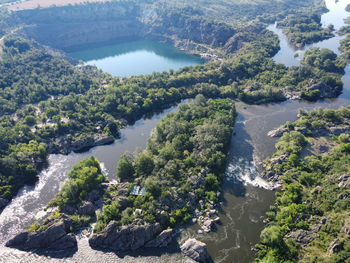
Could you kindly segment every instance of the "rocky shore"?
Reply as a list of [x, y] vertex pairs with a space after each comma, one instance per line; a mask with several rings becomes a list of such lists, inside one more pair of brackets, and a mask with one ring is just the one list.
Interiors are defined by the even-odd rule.
[[76, 238], [72, 233], [68, 233], [72, 222], [68, 220], [64, 220], [57, 223], [49, 227], [45, 230], [41, 232], [34, 231], [32, 232], [26, 231], [21, 233], [17, 235], [6, 243], [6, 246], [16, 248], [23, 250], [43, 249], [52, 250], [61, 250], [72, 249], [77, 248], [77, 242]]
[[[159, 223], [153, 224], [148, 224], [141, 226], [131, 224], [133, 225], [124, 226], [119, 231], [118, 225], [113, 221], [107, 225], [105, 232], [93, 234], [89, 239], [89, 243], [92, 248], [107, 249], [118, 252], [120, 252], [139, 249], [147, 244], [152, 247], [157, 245], [164, 246], [164, 245], [160, 240], [164, 238], [158, 236], [158, 241], [156, 240], [157, 236], [163, 231]], [[167, 238], [163, 239], [166, 240]]]
[[110, 144], [114, 142], [115, 138], [111, 136], [109, 136], [102, 134], [97, 134], [93, 135], [88, 135], [82, 138], [77, 139], [75, 140], [70, 136], [63, 136], [59, 138], [57, 138], [54, 142], [49, 144], [48, 151], [51, 154], [58, 154], [56, 153], [68, 154], [73, 151], [76, 152], [80, 152], [85, 151], [91, 148], [98, 146]]
[[198, 262], [206, 262], [206, 261], [209, 257], [209, 255], [207, 249], [206, 244], [195, 239], [189, 239], [181, 246], [181, 250], [183, 254]]

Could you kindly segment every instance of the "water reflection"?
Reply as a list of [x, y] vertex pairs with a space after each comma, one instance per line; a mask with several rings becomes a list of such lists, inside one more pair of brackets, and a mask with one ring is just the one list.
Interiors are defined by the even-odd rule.
[[147, 40], [135, 40], [124, 43], [119, 43], [88, 48], [80, 49], [78, 51], [69, 53], [68, 55], [76, 59], [84, 61], [86, 65], [95, 65], [104, 71], [116, 76], [126, 77], [135, 75], [148, 74], [155, 72], [162, 72], [172, 69], [176, 70], [186, 66], [193, 66], [198, 64], [202, 64], [205, 62], [200, 58], [186, 53], [169, 45]]

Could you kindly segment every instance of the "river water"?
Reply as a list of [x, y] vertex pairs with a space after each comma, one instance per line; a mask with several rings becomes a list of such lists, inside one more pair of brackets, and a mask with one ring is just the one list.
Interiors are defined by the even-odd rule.
[[[314, 103], [299, 101], [289, 101], [277, 104], [259, 105], [246, 105], [242, 103], [237, 103], [238, 118], [232, 140], [227, 171], [227, 177], [223, 186], [223, 203], [220, 215], [221, 221], [216, 230], [211, 233], [203, 235], [197, 234], [198, 226], [194, 225], [183, 230], [177, 238], [180, 244], [189, 237], [194, 237], [206, 243], [213, 262], [227, 262], [247, 263], [253, 261], [253, 254], [250, 250], [251, 246], [258, 242], [260, 233], [263, 228], [263, 217], [268, 208], [274, 201], [274, 192], [267, 190], [269, 185], [257, 176], [256, 164], [268, 157], [274, 152], [275, 139], [267, 137], [267, 132], [281, 125], [287, 121], [295, 121], [299, 107], [309, 111], [318, 107], [331, 108], [338, 108], [342, 106], [350, 105], [350, 67], [347, 65], [345, 74], [342, 79], [344, 86], [343, 93], [337, 99], [325, 100]], [[135, 253], [118, 255], [110, 252], [106, 253], [100, 251], [92, 250], [88, 245], [87, 239], [83, 238], [78, 241], [78, 251], [71, 254], [39, 254], [6, 248], [3, 245], [7, 240], [18, 232], [28, 227], [32, 221], [43, 216], [42, 209], [57, 192], [61, 183], [65, 180], [67, 171], [77, 162], [92, 155], [96, 156], [102, 163], [104, 171], [111, 180], [115, 179], [115, 166], [120, 155], [126, 150], [134, 151], [137, 146], [143, 148], [151, 131], [164, 115], [171, 111], [176, 111], [177, 107], [173, 107], [160, 114], [154, 116], [150, 119], [144, 119], [139, 121], [134, 125], [122, 130], [123, 138], [111, 145], [98, 147], [82, 154], [71, 154], [67, 156], [51, 155], [49, 159], [49, 167], [40, 174], [38, 183], [33, 187], [24, 187], [5, 209], [0, 216], [0, 262], [193, 262], [182, 256], [177, 245], [173, 244], [165, 250], [140, 250]], [[327, 7], [330, 11], [322, 16], [323, 27], [331, 23], [338, 29], [343, 24], [342, 19], [348, 16], [344, 9], [350, 0], [326, 0]], [[280, 36], [281, 44], [281, 49], [274, 59], [289, 66], [300, 64], [300, 57], [294, 59], [294, 53], [299, 52], [289, 45], [280, 30], [272, 24], [269, 28]], [[338, 49], [340, 36], [311, 46], [327, 47], [335, 51]]]

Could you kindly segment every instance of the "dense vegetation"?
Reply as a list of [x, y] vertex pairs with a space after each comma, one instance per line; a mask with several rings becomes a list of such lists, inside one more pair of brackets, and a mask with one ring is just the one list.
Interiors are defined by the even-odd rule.
[[[347, 60], [349, 60], [350, 58], [350, 21], [350, 17], [346, 19], [345, 20], [346, 25], [341, 28], [340, 29], [338, 32], [340, 35], [345, 35], [345, 38], [340, 41], [340, 49], [342, 53], [342, 56]], [[348, 10], [350, 9], [350, 5], [348, 5], [346, 9], [349, 12]]]
[[[77, 140], [98, 133], [118, 137], [118, 130], [122, 127], [123, 119], [132, 122], [143, 116], [171, 105], [183, 99], [201, 94], [213, 98], [237, 98], [250, 103], [259, 103], [285, 100], [289, 92], [301, 94], [304, 98], [313, 100], [322, 97], [334, 97], [341, 92], [342, 85], [340, 81], [343, 64], [331, 51], [314, 49], [306, 54], [303, 66], [288, 68], [280, 64], [276, 64], [269, 56], [274, 53], [278, 45], [277, 38], [271, 38], [271, 32], [265, 31], [262, 38], [245, 46], [240, 55], [224, 62], [211, 62], [201, 66], [187, 67], [180, 70], [135, 77], [121, 80], [104, 74], [95, 69], [87, 68], [75, 68], [63, 60], [38, 48], [32, 43], [22, 39], [10, 38], [5, 40], [3, 60], [0, 61], [1, 77], [1, 110], [4, 115], [0, 118], [2, 131], [6, 136], [6, 140], [2, 140], [3, 145], [1, 154], [7, 158], [0, 158], [1, 165], [5, 168], [1, 171], [7, 171], [6, 176], [17, 176], [18, 172], [5, 162], [14, 150], [9, 146], [34, 140], [47, 145], [45, 153], [69, 153], [71, 145]], [[0, 181], [6, 190], [0, 193], [2, 197], [10, 198], [25, 181], [17, 180], [14, 186], [13, 179]], [[328, 90], [320, 92], [314, 84], [324, 83]], [[24, 165], [30, 164], [27, 159], [17, 160]], [[308, 91], [308, 87], [315, 88]], [[40, 102], [36, 106], [33, 102]]]
[[88, 201], [89, 194], [94, 191], [101, 192], [101, 183], [106, 182], [106, 178], [102, 175], [99, 162], [95, 157], [90, 157], [74, 165], [68, 174], [68, 179], [63, 186], [57, 195], [49, 202], [48, 207], [59, 207], [46, 219], [40, 223], [37, 221], [33, 223], [29, 229], [29, 232], [36, 231], [40, 232], [57, 222], [62, 218], [71, 218], [71, 226], [70, 231], [72, 232], [84, 226], [88, 226], [92, 219], [91, 215], [79, 213], [79, 207], [82, 207]]
[[[75, 142], [97, 135], [119, 137], [119, 130], [127, 122], [132, 123], [143, 116], [170, 106], [186, 98], [193, 98], [198, 94], [202, 94], [209, 98], [238, 98], [249, 103], [263, 103], [284, 100], [293, 96], [314, 100], [319, 98], [336, 96], [340, 93], [342, 85], [340, 81], [342, 62], [328, 51], [311, 50], [302, 66], [289, 68], [274, 62], [271, 58], [278, 50], [278, 38], [264, 28], [269, 19], [261, 17], [259, 22], [241, 24], [237, 27], [202, 17], [214, 11], [204, 5], [190, 7], [185, 3], [168, 3], [162, 6], [151, 1], [143, 1], [142, 5], [151, 6], [158, 14], [156, 21], [150, 16], [137, 19], [130, 24], [146, 23], [152, 37], [161, 39], [169, 33], [176, 40], [191, 44], [184, 49], [198, 48], [198, 52], [208, 52], [213, 49], [215, 54], [226, 59], [217, 59], [204, 65], [184, 68], [180, 70], [121, 79], [110, 76], [90, 67], [75, 67], [68, 63], [62, 55], [46, 48], [35, 42], [12, 36], [6, 37], [2, 44], [2, 57], [0, 61], [0, 133], [4, 134], [1, 139], [0, 164], [1, 182], [0, 197], [10, 199], [24, 183], [33, 182], [41, 164], [49, 153], [70, 153]], [[92, 4], [75, 7], [71, 9], [87, 15], [79, 16], [66, 7], [27, 11], [22, 13], [8, 13], [2, 10], [0, 20], [4, 33], [8, 33], [15, 28], [42, 21], [53, 21], [71, 26], [72, 22], [79, 24], [82, 19], [89, 19], [98, 26], [98, 21], [107, 19], [125, 21], [131, 19], [133, 13], [144, 14], [136, 2], [119, 1], [114, 3]], [[282, 16], [287, 12], [295, 12], [288, 0], [277, 4], [273, 12]], [[314, 7], [322, 5], [323, 1], [308, 4], [303, 1], [292, 1], [296, 8], [300, 6]], [[255, 8], [248, 12], [251, 16], [264, 13], [262, 9]], [[129, 6], [124, 12], [108, 12], [105, 10], [119, 10], [121, 6]], [[241, 6], [255, 6], [256, 3], [235, 2]], [[216, 5], [228, 5], [227, 1], [220, 1]], [[176, 25], [177, 29], [173, 31], [166, 31]], [[288, 11], [281, 11], [288, 5]], [[318, 84], [324, 84], [321, 91]], [[96, 8], [104, 12], [94, 12]]]
[[[108, 189], [105, 198], [105, 204], [95, 227], [95, 231], [103, 231], [106, 225], [112, 220], [116, 221], [119, 226], [126, 225], [136, 222], [139, 224], [160, 222], [163, 227], [173, 227], [192, 218], [192, 214], [196, 208], [203, 210], [208, 207], [209, 203], [218, 201], [217, 193], [220, 189], [221, 182], [223, 178], [226, 165], [226, 154], [230, 144], [235, 118], [235, 108], [233, 103], [230, 99], [208, 100], [202, 95], [198, 95], [194, 101], [188, 105], [181, 105], [177, 113], [169, 114], [159, 123], [148, 141], [146, 150], [134, 154], [126, 153], [119, 161], [116, 172], [121, 183]], [[131, 194], [134, 186], [145, 187], [146, 193], [142, 195]]]
[[68, 180], [58, 194], [50, 201], [49, 206], [58, 206], [59, 210], [63, 211], [67, 205], [77, 205], [83, 202], [88, 194], [93, 190], [98, 188], [101, 183], [106, 181], [106, 178], [102, 175], [100, 165], [97, 159], [93, 157], [84, 160], [73, 166], [73, 167], [68, 174]]
[[334, 30], [332, 24], [327, 28], [322, 28], [321, 21], [321, 17], [320, 12], [315, 12], [313, 13], [307, 12], [303, 14], [290, 15], [283, 20], [278, 22], [278, 27], [282, 27], [284, 32], [288, 38], [291, 43], [300, 47], [306, 44], [310, 44], [316, 42], [333, 37], [335, 35], [331, 32]]
[[350, 258], [349, 217], [350, 153], [350, 106], [336, 110], [327, 110], [319, 109], [308, 113], [301, 110], [297, 121], [293, 123], [288, 123], [283, 127], [287, 130], [276, 145], [276, 155], [265, 163], [267, 177], [278, 177], [281, 182], [281, 190], [276, 194], [277, 198], [276, 203], [267, 214], [267, 225], [261, 234], [261, 242], [258, 246], [257, 262], [347, 262]]
[[348, 60], [350, 59], [350, 34], [347, 34], [345, 38], [340, 41], [340, 43], [341, 47], [340, 47], [342, 54], [343, 57]]
[[[64, 60], [49, 54], [43, 50], [35, 48], [30, 42], [16, 38], [11, 39], [5, 39], [3, 49], [3, 56], [0, 62], [0, 113], [0, 174], [1, 178], [0, 185], [0, 197], [9, 199], [17, 192], [18, 188], [28, 183], [34, 183], [38, 172], [45, 161], [48, 153], [58, 152], [55, 139], [65, 134], [80, 134], [89, 132], [94, 133], [96, 128], [96, 119], [91, 119], [91, 115], [84, 114], [83, 110], [79, 116], [73, 114], [71, 110], [81, 109], [86, 104], [78, 104], [79, 100], [78, 94], [92, 88], [97, 88], [97, 82], [101, 80], [103, 75], [96, 70], [89, 70], [75, 68]], [[106, 121], [101, 124], [102, 132], [113, 134], [112, 125], [117, 125], [114, 120], [108, 121], [101, 117], [97, 120]], [[59, 113], [60, 106], [74, 115], [65, 117], [72, 119], [69, 123]], [[67, 95], [60, 103], [59, 107], [51, 104], [59, 96]], [[38, 105], [34, 103], [37, 102], [42, 102]]]

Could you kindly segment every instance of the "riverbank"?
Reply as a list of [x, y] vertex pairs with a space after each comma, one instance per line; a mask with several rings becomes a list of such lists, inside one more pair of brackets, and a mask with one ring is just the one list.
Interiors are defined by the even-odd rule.
[[279, 261], [306, 262], [313, 260], [320, 262], [346, 262], [350, 257], [350, 253], [348, 249], [349, 235], [349, 224], [347, 215], [349, 211], [348, 201], [350, 182], [350, 178], [348, 166], [350, 155], [350, 106], [336, 110], [320, 109], [311, 112], [300, 111], [297, 121], [288, 123], [282, 127], [285, 131], [275, 146], [277, 150], [273, 157], [264, 163], [264, 177], [280, 184], [281, 188], [277, 195], [276, 203], [267, 214], [266, 220], [267, 225], [261, 234], [261, 243], [257, 245], [257, 262], [265, 262], [266, 259]]

